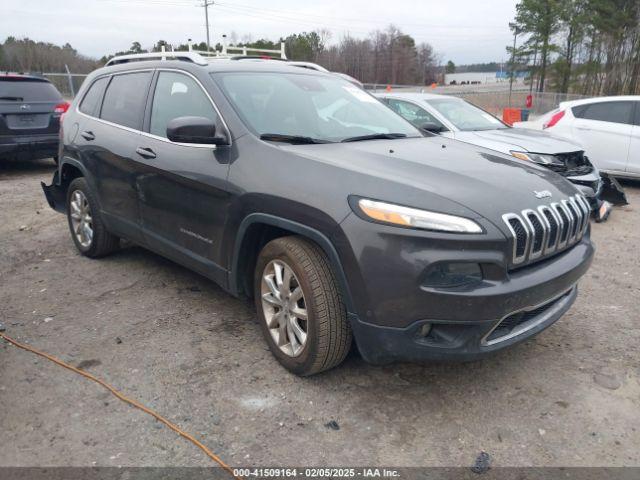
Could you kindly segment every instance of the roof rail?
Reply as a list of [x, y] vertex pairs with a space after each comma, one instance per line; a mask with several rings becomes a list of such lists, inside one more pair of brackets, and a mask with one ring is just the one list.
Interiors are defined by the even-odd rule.
[[201, 65], [207, 65], [206, 59], [196, 52], [192, 51], [166, 51], [163, 44], [161, 52], [156, 52], [133, 54], [122, 55], [114, 57], [107, 62], [105, 66], [111, 66], [134, 61], [157, 60], [176, 60], [189, 61]]
[[250, 57], [249, 52], [256, 52], [259, 54], [278, 54], [280, 57], [272, 57], [275, 59], [287, 60], [285, 49], [285, 43], [281, 41], [281, 46], [280, 50], [275, 50], [246, 47], [231, 47], [223, 46], [222, 53], [216, 50], [210, 51], [193, 50], [191, 39], [188, 42], [189, 51], [166, 51], [163, 44], [160, 52], [153, 52], [121, 55], [111, 58], [104, 66], [111, 66], [134, 61], [157, 60], [176, 60], [189, 61], [199, 65], [207, 65], [210, 60], [217, 58], [238, 58], [239, 54], [230, 52], [240, 52], [241, 56]]
[[189, 48], [189, 52], [200, 54], [204, 59], [209, 60], [216, 58], [223, 58], [238, 57], [239, 55], [247, 57], [250, 56], [260, 56], [260, 54], [266, 54], [270, 56], [274, 54], [278, 55], [280, 59], [287, 60], [285, 49], [285, 43], [281, 41], [279, 50], [273, 49], [264, 49], [248, 47], [236, 47], [223, 45], [221, 52], [214, 50], [210, 51], [194, 50], [190, 38], [188, 44]]

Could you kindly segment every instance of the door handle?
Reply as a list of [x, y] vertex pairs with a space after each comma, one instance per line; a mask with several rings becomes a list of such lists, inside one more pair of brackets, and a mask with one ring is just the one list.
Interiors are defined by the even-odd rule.
[[577, 129], [585, 131], [591, 131], [592, 129], [588, 127], [578, 126]]
[[81, 135], [85, 140], [90, 141], [95, 140], [95, 135], [90, 131], [83, 131], [81, 134]]
[[151, 159], [156, 158], [156, 154], [149, 148], [138, 147], [136, 150], [136, 153], [144, 158]]

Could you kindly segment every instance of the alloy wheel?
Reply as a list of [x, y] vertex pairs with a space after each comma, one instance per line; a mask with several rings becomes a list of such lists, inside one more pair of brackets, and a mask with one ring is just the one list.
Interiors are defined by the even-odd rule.
[[261, 289], [262, 306], [265, 320], [272, 338], [281, 351], [292, 358], [301, 354], [306, 344], [308, 333], [308, 317], [305, 299], [302, 287], [291, 267], [281, 260], [272, 260], [265, 268], [262, 276]]
[[84, 248], [88, 248], [91, 244], [93, 237], [93, 223], [91, 211], [89, 203], [84, 193], [80, 190], [76, 190], [71, 194], [70, 210], [71, 208], [70, 215], [73, 234], [74, 234], [79, 244]]

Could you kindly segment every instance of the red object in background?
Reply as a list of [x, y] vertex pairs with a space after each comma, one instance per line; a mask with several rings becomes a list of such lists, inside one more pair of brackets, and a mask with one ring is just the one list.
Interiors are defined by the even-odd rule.
[[552, 127], [558, 123], [564, 116], [566, 111], [562, 110], [553, 115], [549, 121], [547, 123], [543, 124], [543, 129], [546, 129]]
[[387, 85], [386, 90], [387, 92], [391, 92], [392, 88], [391, 85]]
[[518, 122], [522, 120], [522, 114], [521, 109], [513, 108], [505, 108], [503, 111], [503, 121], [507, 124], [512, 126], [514, 122]]
[[531, 94], [528, 94], [526, 98], [526, 108], [531, 108], [533, 105], [533, 98]]

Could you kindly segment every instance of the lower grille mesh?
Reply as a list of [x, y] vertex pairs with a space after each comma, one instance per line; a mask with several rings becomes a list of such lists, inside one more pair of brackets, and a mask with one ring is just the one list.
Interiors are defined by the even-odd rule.
[[504, 318], [485, 340], [487, 342], [491, 342], [510, 335], [519, 327], [537, 319], [555, 305], [567, 297], [571, 292], [571, 290], [561, 296], [533, 310], [518, 312]]

